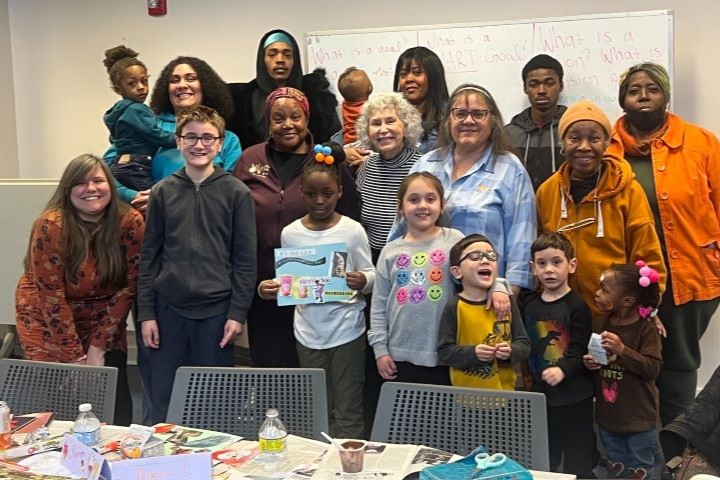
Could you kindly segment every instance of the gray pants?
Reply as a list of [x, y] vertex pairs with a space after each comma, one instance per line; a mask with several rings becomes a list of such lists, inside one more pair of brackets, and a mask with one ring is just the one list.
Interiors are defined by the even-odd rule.
[[363, 407], [363, 394], [365, 378], [365, 334], [354, 340], [333, 348], [319, 350], [308, 348], [297, 342], [297, 350], [301, 368], [321, 368], [326, 372], [328, 393], [328, 404], [330, 413], [330, 431], [332, 436], [339, 438], [351, 438], [358, 439], [363, 438], [364, 430]]

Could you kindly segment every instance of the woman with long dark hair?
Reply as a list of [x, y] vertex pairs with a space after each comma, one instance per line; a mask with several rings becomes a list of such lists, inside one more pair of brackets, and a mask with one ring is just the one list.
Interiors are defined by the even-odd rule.
[[127, 354], [126, 320], [135, 297], [141, 243], [144, 233], [144, 222], [140, 213], [119, 200], [109, 168], [101, 159], [89, 154], [84, 154], [72, 160], [65, 169], [54, 195], [33, 225], [23, 272], [16, 290], [16, 320], [18, 336], [26, 358], [30, 360], [117, 367], [119, 371], [114, 423], [128, 426], [132, 419], [132, 407], [126, 372]]

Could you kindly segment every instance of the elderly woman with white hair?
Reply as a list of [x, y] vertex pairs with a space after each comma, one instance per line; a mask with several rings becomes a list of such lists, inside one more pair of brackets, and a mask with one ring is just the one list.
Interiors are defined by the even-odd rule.
[[361, 222], [367, 233], [372, 252], [373, 263], [376, 262], [381, 250], [387, 242], [387, 238], [394, 221], [397, 208], [397, 193], [400, 185], [414, 163], [422, 155], [416, 149], [422, 130], [422, 119], [420, 113], [399, 93], [380, 93], [371, 97], [364, 105], [356, 127], [359, 140], [363, 146], [374, 152], [361, 166], [357, 174], [357, 187], [362, 201]]

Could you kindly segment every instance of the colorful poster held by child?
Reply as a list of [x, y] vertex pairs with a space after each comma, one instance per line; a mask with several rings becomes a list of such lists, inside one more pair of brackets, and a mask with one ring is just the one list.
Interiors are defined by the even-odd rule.
[[346, 243], [336, 243], [311, 247], [295, 248], [281, 248], [275, 249], [275, 262], [276, 282], [281, 285], [277, 298], [278, 306], [318, 303], [336, 302], [349, 299], [352, 294], [352, 289], [348, 288], [346, 280], [347, 248]]

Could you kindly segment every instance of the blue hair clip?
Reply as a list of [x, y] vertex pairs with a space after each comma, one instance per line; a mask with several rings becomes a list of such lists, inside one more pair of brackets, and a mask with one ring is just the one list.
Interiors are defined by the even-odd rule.
[[330, 154], [332, 154], [332, 150], [329, 146], [325, 146], [318, 144], [314, 147], [315, 156], [315, 160], [319, 163], [324, 163], [331, 166], [334, 162], [334, 157]]

